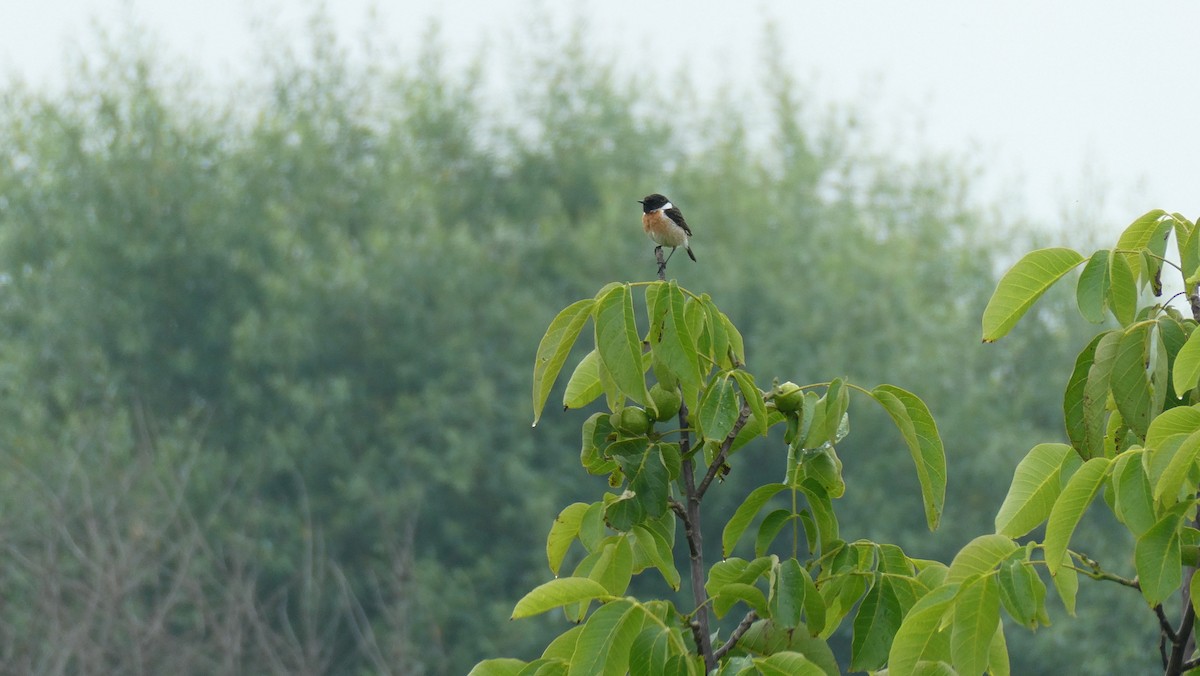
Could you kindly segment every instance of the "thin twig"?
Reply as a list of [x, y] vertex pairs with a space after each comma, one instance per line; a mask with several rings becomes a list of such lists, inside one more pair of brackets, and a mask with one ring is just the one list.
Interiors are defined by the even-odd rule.
[[1153, 609], [1158, 619], [1162, 633], [1173, 645], [1177, 642], [1177, 636], [1169, 620], [1166, 616], [1163, 607], [1159, 602]]
[[736, 437], [746, 423], [750, 414], [749, 406], [744, 404], [732, 429], [723, 442], [717, 455], [710, 464], [705, 475], [697, 489], [698, 497], [702, 497], [722, 467]]
[[757, 613], [751, 609], [735, 629], [728, 640], [714, 652], [714, 659], [718, 660], [734, 648], [740, 639], [749, 629], [758, 618]]

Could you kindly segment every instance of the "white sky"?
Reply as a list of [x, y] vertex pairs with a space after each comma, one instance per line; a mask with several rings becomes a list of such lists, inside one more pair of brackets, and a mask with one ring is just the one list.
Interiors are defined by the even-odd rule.
[[[959, 0], [863, 1], [761, 0], [757, 3], [671, 0], [562, 0], [541, 5], [557, 16], [587, 18], [599, 50], [617, 55], [629, 69], [652, 69], [663, 79], [686, 68], [699, 86], [755, 81], [760, 67], [763, 25], [773, 19], [799, 79], [812, 82], [820, 103], [865, 102], [867, 115], [881, 130], [921, 128], [920, 138], [940, 150], [975, 154], [988, 168], [986, 191], [1014, 202], [1014, 208], [1052, 227], [1066, 214], [1099, 216], [1113, 231], [1154, 206], [1200, 217], [1200, 5], [1200, 1], [1170, 0], [1142, 3], [1095, 0], [964, 2]], [[254, 19], [300, 34], [314, 4], [305, 0], [0, 0], [0, 74], [16, 73], [31, 83], [60, 83], [69, 45], [91, 45], [91, 20], [112, 26], [129, 13], [148, 26], [172, 50], [212, 74], [235, 71], [255, 55]], [[535, 12], [531, 0], [331, 0], [326, 7], [347, 40], [371, 30], [394, 40], [401, 52], [413, 48], [432, 17], [441, 21], [446, 41], [470, 54], [486, 39], [502, 53]]]

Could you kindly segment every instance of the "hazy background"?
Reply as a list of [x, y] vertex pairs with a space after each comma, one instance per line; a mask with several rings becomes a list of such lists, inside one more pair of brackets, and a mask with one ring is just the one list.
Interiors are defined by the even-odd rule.
[[[839, 447], [849, 489], [837, 506], [844, 536], [898, 543], [910, 556], [945, 559], [991, 525], [1016, 462], [1034, 443], [1064, 439], [1060, 393], [1077, 354], [1096, 328], [1080, 319], [1065, 284], [997, 345], [981, 345], [979, 317], [1005, 265], [1034, 246], [1092, 247], [1153, 207], [1197, 216], [1195, 4], [1174, 3], [1133, 10], [1117, 4], [811, 3], [385, 3], [130, 3], [5, 2], [0, 18], [0, 376], [0, 673], [463, 674], [483, 656], [534, 657], [564, 621], [556, 614], [510, 623], [513, 602], [546, 577], [545, 528], [566, 503], [596, 499], [606, 485], [578, 468], [580, 412], [550, 408], [531, 431], [530, 378], [536, 344], [556, 311], [611, 281], [653, 278], [651, 246], [638, 230], [636, 198], [663, 190], [687, 211], [699, 264], [676, 257], [669, 274], [713, 299], [741, 330], [756, 380], [894, 382], [930, 405], [946, 444], [949, 482], [943, 526], [928, 534], [908, 454], [886, 415], [855, 403], [851, 435]], [[1156, 665], [1156, 622], [1138, 594], [1107, 584], [1082, 585], [1077, 620], [1051, 603], [1052, 628], [1008, 631], [1015, 674], [1146, 673]], [[734, 473], [706, 496], [706, 544], [718, 544], [721, 521], [755, 484], [777, 479], [779, 438], [748, 444]], [[1108, 568], [1132, 576], [1126, 532], [1097, 517], [1073, 541]], [[664, 594], [654, 574], [639, 577], [635, 593]], [[830, 642], [846, 663], [849, 623]]]
[[[912, 152], [915, 140], [931, 148], [968, 152], [988, 169], [984, 180], [992, 197], [1045, 223], [1061, 217], [1064, 210], [1106, 223], [1119, 222], [1150, 204], [1192, 216], [1200, 212], [1196, 158], [1200, 148], [1200, 129], [1193, 114], [1200, 106], [1195, 27], [1200, 24], [1200, 5], [1182, 0], [1145, 3], [1099, 1], [964, 3], [951, 0], [908, 2], [753, 2], [614, 0], [606, 3], [444, 0], [391, 2], [342, 0], [325, 5], [339, 35], [351, 41], [369, 32], [375, 39], [411, 56], [430, 21], [439, 22], [452, 44], [452, 60], [502, 51], [501, 46], [517, 40], [536, 6], [561, 25], [572, 17], [584, 20], [596, 45], [631, 72], [689, 76], [696, 87], [707, 93], [728, 82], [752, 82], [760, 71], [762, 27], [769, 22], [778, 26], [788, 65], [807, 80], [820, 102], [863, 102], [862, 114], [895, 133], [900, 152]], [[88, 50], [91, 21], [133, 16], [150, 28], [169, 50], [216, 77], [244, 75], [265, 23], [273, 36], [295, 39], [316, 3], [303, 1], [235, 0], [140, 2], [133, 0], [46, 0], [34, 3], [5, 0], [0, 22], [0, 65], [37, 84], [61, 82], [65, 54]], [[506, 85], [503, 61], [487, 73], [494, 87]], [[923, 134], [912, 138], [914, 124]]]

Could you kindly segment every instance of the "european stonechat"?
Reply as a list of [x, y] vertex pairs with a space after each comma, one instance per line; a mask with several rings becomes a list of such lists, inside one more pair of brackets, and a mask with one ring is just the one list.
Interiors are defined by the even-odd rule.
[[656, 252], [664, 246], [670, 246], [672, 250], [669, 260], [677, 247], [683, 247], [694, 262], [696, 259], [690, 247], [689, 240], [692, 233], [681, 212], [664, 195], [654, 193], [639, 201], [643, 206], [642, 222], [644, 231], [657, 245]]

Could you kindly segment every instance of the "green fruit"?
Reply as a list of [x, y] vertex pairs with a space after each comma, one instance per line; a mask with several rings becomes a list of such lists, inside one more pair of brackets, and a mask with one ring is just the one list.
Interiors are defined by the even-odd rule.
[[656, 420], [665, 420], [673, 417], [679, 412], [682, 402], [681, 396], [677, 389], [669, 389], [663, 386], [659, 383], [657, 383], [649, 389], [650, 397], [657, 412], [655, 416]]
[[804, 394], [803, 390], [794, 383], [789, 381], [775, 387], [772, 393], [774, 402], [777, 409], [782, 412], [794, 412], [800, 410], [803, 404]]
[[610, 419], [613, 426], [619, 431], [624, 434], [635, 436], [646, 434], [651, 428], [651, 418], [644, 409], [633, 406], [629, 406], [612, 415]]

